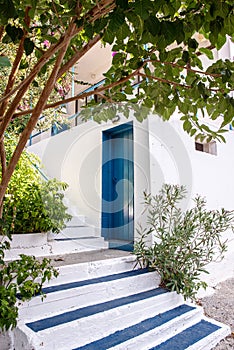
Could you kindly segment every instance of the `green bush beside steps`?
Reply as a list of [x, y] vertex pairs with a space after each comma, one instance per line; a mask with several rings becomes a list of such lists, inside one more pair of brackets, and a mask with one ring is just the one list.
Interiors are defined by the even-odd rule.
[[[136, 242], [133, 253], [137, 256], [138, 262], [150, 269], [157, 270], [161, 276], [162, 281], [162, 285], [170, 290], [182, 294], [185, 299], [195, 299], [197, 292], [200, 287], [207, 288], [206, 282], [200, 280], [200, 274], [203, 272], [208, 273], [206, 265], [213, 261], [222, 259], [227, 248], [227, 242], [222, 240], [221, 233], [232, 227], [234, 219], [234, 212], [225, 210], [206, 210], [206, 200], [198, 195], [194, 200], [194, 207], [183, 212], [180, 207], [180, 203], [186, 197], [186, 188], [182, 186], [164, 184], [158, 195], [144, 194], [144, 199], [148, 215], [147, 228], [138, 227], [138, 232], [141, 238]], [[152, 238], [153, 244], [150, 243]]]

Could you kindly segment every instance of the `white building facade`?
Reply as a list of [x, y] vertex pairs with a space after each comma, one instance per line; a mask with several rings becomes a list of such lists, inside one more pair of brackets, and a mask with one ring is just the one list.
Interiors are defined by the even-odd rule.
[[[187, 199], [184, 203], [184, 210], [192, 205], [192, 198], [197, 194], [206, 197], [208, 209], [217, 209], [224, 208], [228, 210], [234, 210], [234, 159], [233, 155], [234, 143], [234, 131], [231, 130], [225, 134], [226, 143], [219, 143], [213, 142], [206, 144], [197, 143], [183, 131], [182, 124], [179, 120], [179, 116], [175, 115], [170, 122], [163, 122], [158, 115], [151, 115], [142, 123], [137, 122], [133, 117], [126, 119], [119, 114], [113, 122], [98, 124], [91, 120], [73, 127], [52, 137], [44, 139], [40, 135], [41, 141], [30, 146], [29, 150], [40, 156], [45, 167], [45, 172], [50, 179], [54, 177], [68, 183], [69, 187], [66, 193], [67, 203], [73, 216], [83, 215], [86, 219], [86, 225], [91, 227], [97, 237], [103, 237], [110, 247], [131, 249], [137, 238], [137, 228], [139, 224], [146, 226], [146, 216], [143, 203], [143, 191], [156, 194], [164, 182], [185, 185], [188, 192]], [[230, 232], [225, 233], [223, 239], [228, 239], [228, 251], [222, 263], [210, 265], [211, 274], [209, 278], [211, 284], [226, 278], [234, 276], [234, 233]], [[219, 56], [231, 58], [233, 54], [231, 45], [228, 41], [221, 52], [216, 54], [216, 60]], [[89, 77], [101, 80], [102, 76], [96, 71]], [[108, 47], [107, 63], [108, 66], [111, 53]], [[98, 70], [103, 72], [103, 66]], [[73, 108], [70, 114], [75, 113]]]

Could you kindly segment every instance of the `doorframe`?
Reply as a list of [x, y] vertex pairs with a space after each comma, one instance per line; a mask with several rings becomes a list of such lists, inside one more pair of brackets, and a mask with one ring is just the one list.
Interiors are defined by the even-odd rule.
[[[111, 154], [112, 150], [109, 146], [105, 147], [105, 141], [111, 140], [114, 135], [125, 131], [131, 130], [132, 132], [133, 138], [132, 143], [133, 141], [133, 146], [132, 150], [131, 159], [133, 163], [133, 179], [132, 177], [133, 183], [132, 181], [133, 189], [133, 217], [131, 221], [133, 221], [132, 236], [132, 237], [134, 241], [134, 203], [135, 194], [134, 187], [134, 134], [133, 121], [131, 121], [126, 123], [113, 127], [109, 129], [103, 130], [102, 135], [102, 166], [104, 163], [106, 158], [107, 159], [111, 159]], [[105, 176], [103, 176], [103, 171], [102, 174], [102, 185], [101, 192], [102, 198], [102, 203], [101, 208], [102, 206], [101, 219], [101, 235], [105, 238], [103, 239], [108, 240], [108, 228], [111, 229], [111, 225], [110, 221], [104, 225], [103, 224], [103, 220], [107, 220], [107, 218], [102, 214], [106, 213], [103, 210], [103, 198], [109, 197], [108, 196], [108, 192], [112, 191], [112, 187], [110, 184], [107, 188], [107, 185], [105, 181]], [[127, 250], [132, 250], [133, 246], [133, 242], [132, 241], [131, 247]], [[118, 247], [119, 250], [122, 247]]]

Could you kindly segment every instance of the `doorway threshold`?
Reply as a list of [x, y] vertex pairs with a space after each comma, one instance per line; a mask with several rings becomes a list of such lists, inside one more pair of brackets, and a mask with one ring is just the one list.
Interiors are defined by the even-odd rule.
[[123, 251], [132, 252], [134, 247], [134, 242], [132, 241], [116, 240], [110, 240], [108, 241], [109, 247], [109, 249], [121, 250]]

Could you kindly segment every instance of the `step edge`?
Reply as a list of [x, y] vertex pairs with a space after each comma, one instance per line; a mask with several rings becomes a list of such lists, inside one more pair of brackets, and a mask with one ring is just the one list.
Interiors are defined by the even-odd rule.
[[210, 350], [214, 348], [220, 341], [226, 337], [231, 334], [231, 330], [230, 326], [215, 320], [215, 319], [208, 317], [204, 315], [202, 319], [208, 322], [218, 326], [220, 328], [214, 332], [203, 338], [194, 344], [188, 347], [186, 350]]

